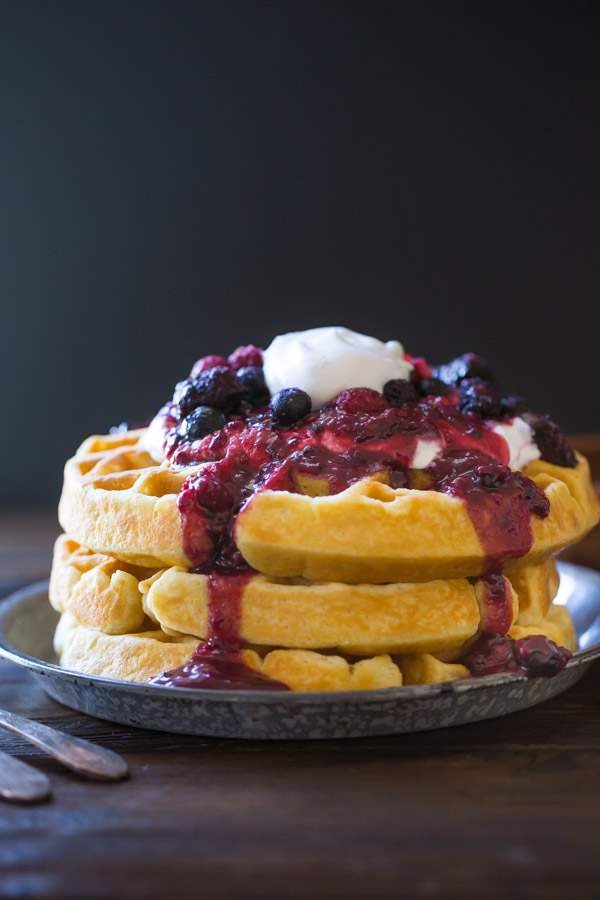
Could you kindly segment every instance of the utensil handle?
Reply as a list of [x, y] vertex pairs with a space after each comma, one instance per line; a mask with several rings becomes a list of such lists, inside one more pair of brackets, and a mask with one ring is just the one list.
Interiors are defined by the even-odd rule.
[[97, 780], [118, 780], [127, 776], [129, 771], [126, 762], [117, 753], [79, 738], [66, 735], [50, 727], [4, 710], [0, 710], [0, 725], [8, 730], [21, 736], [49, 754], [67, 767], [78, 773]]
[[51, 796], [51, 787], [50, 782], [46, 775], [18, 759], [12, 757], [0, 750], [0, 797], [7, 800], [18, 802], [39, 802]]

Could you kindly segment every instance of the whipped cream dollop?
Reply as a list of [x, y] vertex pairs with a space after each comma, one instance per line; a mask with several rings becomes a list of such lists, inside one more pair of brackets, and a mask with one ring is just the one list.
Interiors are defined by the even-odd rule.
[[264, 352], [264, 367], [265, 379], [270, 392], [274, 394], [285, 388], [297, 387], [307, 392], [311, 396], [313, 409], [318, 409], [333, 399], [344, 390], [356, 387], [367, 387], [381, 392], [385, 383], [389, 380], [398, 378], [409, 379], [413, 365], [405, 359], [403, 346], [397, 341], [384, 342], [339, 326], [316, 328], [277, 336]]

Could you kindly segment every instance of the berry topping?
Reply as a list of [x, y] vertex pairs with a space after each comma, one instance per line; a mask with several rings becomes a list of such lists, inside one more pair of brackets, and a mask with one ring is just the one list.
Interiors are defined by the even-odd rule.
[[417, 383], [417, 387], [422, 396], [427, 396], [431, 395], [451, 397], [453, 391], [452, 387], [448, 385], [439, 379], [434, 377], [421, 379], [421, 381]]
[[382, 394], [370, 388], [352, 388], [342, 392], [332, 401], [332, 405], [337, 409], [349, 414], [367, 413], [372, 415], [376, 415], [388, 408], [388, 403]]
[[226, 418], [220, 411], [208, 406], [198, 406], [185, 418], [178, 428], [178, 432], [181, 437], [188, 441], [194, 441], [200, 439], [221, 429], [226, 425]]
[[217, 367], [229, 367], [228, 361], [223, 357], [215, 355], [208, 355], [198, 360], [193, 367], [190, 374], [190, 378], [194, 378], [201, 374], [206, 370]]
[[273, 418], [278, 424], [289, 426], [294, 424], [309, 414], [311, 410], [312, 402], [310, 396], [305, 392], [297, 388], [287, 388], [280, 391], [272, 397], [270, 404], [270, 410]]
[[485, 418], [501, 418], [503, 410], [501, 399], [494, 385], [488, 381], [476, 378], [462, 380], [459, 384], [459, 400], [458, 407], [461, 412], [472, 414]]
[[236, 408], [242, 396], [243, 388], [236, 374], [229, 368], [219, 366], [207, 370], [191, 382], [198, 398], [197, 406], [201, 404], [225, 411], [231, 411]]
[[413, 357], [409, 354], [405, 354], [404, 358], [413, 365], [413, 369], [412, 376], [416, 381], [431, 377], [434, 372], [423, 357]]
[[518, 665], [527, 672], [528, 676], [537, 676], [552, 677], [562, 670], [573, 654], [567, 649], [559, 646], [553, 641], [544, 635], [531, 635], [514, 642], [513, 650], [515, 659]]
[[464, 379], [482, 379], [495, 386], [496, 381], [489, 365], [486, 360], [479, 356], [469, 352], [459, 357], [444, 365], [435, 368], [433, 371], [434, 376], [449, 385], [458, 386]]
[[232, 369], [236, 370], [247, 367], [263, 367], [263, 354], [261, 349], [251, 344], [239, 347], [228, 357], [228, 362]]
[[392, 407], [400, 407], [409, 402], [418, 402], [419, 398], [419, 394], [414, 384], [404, 379], [392, 379], [384, 384], [383, 393], [385, 398]]
[[513, 641], [505, 635], [493, 634], [483, 634], [472, 646], [466, 657], [462, 660], [462, 664], [468, 668], [472, 676], [476, 677], [491, 674], [495, 674], [503, 672], [520, 672], [519, 666], [515, 660], [513, 653]]
[[530, 409], [528, 401], [522, 396], [513, 394], [506, 397], [501, 400], [504, 415], [508, 417], [512, 417], [520, 415]]
[[173, 396], [173, 403], [179, 411], [179, 418], [183, 419], [196, 407], [201, 404], [202, 400], [197, 389], [196, 380], [188, 379], [177, 383]]
[[542, 459], [554, 465], [573, 468], [577, 461], [573, 450], [557, 425], [546, 415], [528, 412], [523, 414], [523, 417], [533, 430], [534, 434], [534, 439], [540, 451]]
[[266, 402], [269, 397], [269, 392], [265, 380], [263, 368], [258, 366], [246, 366], [237, 370], [237, 376], [243, 388], [243, 399], [252, 404], [257, 404], [262, 401]]

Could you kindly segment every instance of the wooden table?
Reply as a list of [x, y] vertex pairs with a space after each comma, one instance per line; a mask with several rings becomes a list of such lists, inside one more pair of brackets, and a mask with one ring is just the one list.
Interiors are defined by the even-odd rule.
[[[60, 768], [36, 749], [9, 734], [0, 732], [0, 747], [51, 775], [55, 799], [39, 807], [0, 805], [0, 893], [2, 897], [71, 898], [273, 897], [554, 898], [581, 900], [600, 897], [600, 666], [595, 666], [571, 691], [541, 706], [500, 719], [429, 733], [350, 741], [258, 743], [184, 737], [116, 726], [68, 710], [47, 697], [29, 674], [10, 664], [0, 663], [0, 705], [103, 744], [123, 754], [132, 768], [131, 780], [115, 785], [88, 783]], [[0, 516], [0, 589], [2, 593], [48, 575], [52, 537], [59, 531], [53, 514], [20, 513]]]

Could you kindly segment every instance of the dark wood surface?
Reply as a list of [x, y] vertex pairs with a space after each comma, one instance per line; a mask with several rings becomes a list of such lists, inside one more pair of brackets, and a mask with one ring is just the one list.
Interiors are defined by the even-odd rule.
[[[132, 779], [116, 785], [93, 784], [71, 775], [30, 745], [0, 731], [0, 747], [51, 775], [55, 798], [41, 806], [0, 805], [0, 893], [2, 897], [78, 898], [83, 897], [332, 897], [589, 898], [600, 897], [600, 665], [596, 665], [569, 692], [536, 708], [496, 720], [434, 732], [365, 740], [266, 743], [193, 738], [120, 727], [73, 712], [47, 697], [29, 674], [10, 664], [0, 662], [0, 705], [122, 752], [131, 766]], [[48, 575], [52, 539], [59, 530], [53, 513], [5, 513], [0, 518], [0, 594]], [[595, 534], [572, 557], [600, 566]]]

